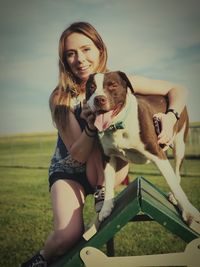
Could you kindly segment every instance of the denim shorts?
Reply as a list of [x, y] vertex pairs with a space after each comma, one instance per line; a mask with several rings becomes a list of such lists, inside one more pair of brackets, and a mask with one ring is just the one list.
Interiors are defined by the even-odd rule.
[[94, 190], [90, 184], [85, 173], [72, 173], [58, 172], [53, 172], [49, 177], [49, 190], [50, 190], [53, 184], [58, 180], [62, 179], [71, 180], [76, 182], [80, 184], [84, 189], [86, 195], [93, 194], [94, 192]]

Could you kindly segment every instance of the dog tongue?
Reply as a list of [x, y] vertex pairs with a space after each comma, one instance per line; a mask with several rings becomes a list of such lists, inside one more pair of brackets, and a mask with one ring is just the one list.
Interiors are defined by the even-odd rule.
[[105, 130], [109, 127], [111, 123], [111, 119], [113, 111], [112, 110], [103, 114], [97, 115], [95, 121], [94, 125], [96, 126], [96, 127], [100, 132]]

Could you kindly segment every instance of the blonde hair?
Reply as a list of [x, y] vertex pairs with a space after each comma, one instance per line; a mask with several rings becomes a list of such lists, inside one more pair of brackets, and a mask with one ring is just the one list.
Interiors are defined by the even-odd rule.
[[[71, 98], [72, 98], [80, 94], [83, 89], [80, 82], [74, 75], [71, 70], [68, 64], [66, 59], [65, 48], [65, 43], [68, 36], [73, 33], [79, 33], [84, 35], [91, 39], [100, 52], [99, 66], [96, 72], [106, 72], [107, 54], [107, 49], [101, 37], [94, 27], [90, 24], [86, 22], [75, 22], [65, 29], [61, 35], [59, 42], [59, 80], [58, 84], [56, 88], [52, 93], [50, 97], [50, 106], [52, 114], [53, 121], [60, 124], [64, 126], [66, 121], [67, 110], [69, 110], [71, 102]], [[54, 105], [51, 103], [54, 99]]]

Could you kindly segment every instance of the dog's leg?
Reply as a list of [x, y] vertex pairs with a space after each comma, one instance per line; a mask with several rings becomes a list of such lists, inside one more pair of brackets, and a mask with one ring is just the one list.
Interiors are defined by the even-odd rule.
[[180, 174], [180, 170], [184, 157], [185, 153], [185, 149], [184, 134], [185, 128], [184, 128], [175, 136], [174, 143], [174, 148], [173, 152], [175, 161], [175, 171], [177, 178], [180, 184], [181, 178]]
[[198, 210], [190, 203], [186, 195], [180, 185], [172, 167], [168, 160], [163, 160], [151, 155], [152, 160], [157, 166], [165, 178], [177, 202], [178, 207], [182, 213], [183, 220], [190, 224], [193, 220], [199, 223], [200, 223], [200, 214]]
[[[175, 164], [174, 170], [179, 184], [180, 184], [181, 180], [180, 171], [182, 163], [184, 158], [185, 152], [185, 148], [184, 135], [185, 127], [183, 127], [181, 131], [178, 133], [176, 135], [173, 142], [173, 152]], [[175, 205], [179, 204], [177, 202], [177, 201], [174, 196], [172, 192], [169, 192], [168, 199], [169, 197], [169, 201]]]
[[105, 218], [109, 216], [113, 208], [114, 204], [114, 189], [115, 183], [116, 165], [116, 158], [112, 157], [111, 156], [109, 163], [107, 163], [104, 171], [105, 177], [105, 199], [101, 210], [99, 214], [99, 221], [103, 221]]

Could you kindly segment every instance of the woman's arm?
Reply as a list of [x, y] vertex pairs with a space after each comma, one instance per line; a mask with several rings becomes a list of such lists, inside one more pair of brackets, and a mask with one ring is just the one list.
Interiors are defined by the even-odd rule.
[[134, 89], [135, 93], [143, 94], [149, 95], [147, 94], [154, 95], [167, 95], [169, 99], [169, 107], [170, 109], [174, 109], [176, 111], [180, 114], [185, 106], [188, 94], [188, 92], [186, 88], [177, 84], [166, 81], [160, 80], [155, 80], [140, 76], [129, 76], [130, 81]]
[[76, 119], [74, 114], [70, 111], [69, 116], [69, 120], [67, 120], [67, 127], [64, 129], [60, 128], [58, 124], [57, 126], [58, 130], [61, 137], [64, 143], [72, 157], [73, 158], [78, 161], [83, 163], [87, 161], [89, 157], [94, 146], [95, 138], [95, 137], [96, 136], [92, 137], [93, 133], [89, 133], [91, 136], [88, 135], [85, 130], [81, 131], [80, 127]]
[[[56, 122], [55, 120], [56, 126], [57, 128], [61, 138], [70, 154], [71, 154], [72, 158], [80, 162], [86, 162], [89, 157], [94, 145], [95, 139], [95, 134], [94, 132], [90, 132], [90, 130], [85, 131], [82, 131], [79, 125], [73, 112], [69, 110], [67, 115], [65, 119], [66, 120], [65, 125], [67, 126], [63, 128], [58, 121]], [[86, 115], [88, 124], [90, 128], [90, 129], [95, 130], [95, 128], [92, 124], [92, 120], [93, 116], [90, 110], [86, 110]], [[51, 110], [55, 110], [56, 106], [57, 104], [58, 106], [58, 99], [56, 94], [50, 98], [50, 104]]]
[[[164, 95], [168, 96], [169, 102], [169, 109], [172, 109], [179, 114], [181, 113], [184, 108], [186, 104], [188, 93], [187, 89], [177, 84], [166, 81], [159, 80], [155, 80], [140, 76], [129, 76], [130, 81], [134, 89], [135, 93], [150, 95]], [[177, 120], [176, 116], [171, 112], [166, 113], [168, 114], [160, 113], [154, 115], [161, 120], [162, 127], [162, 131], [158, 137], [158, 144], [170, 144], [172, 140], [173, 134], [173, 127]]]

